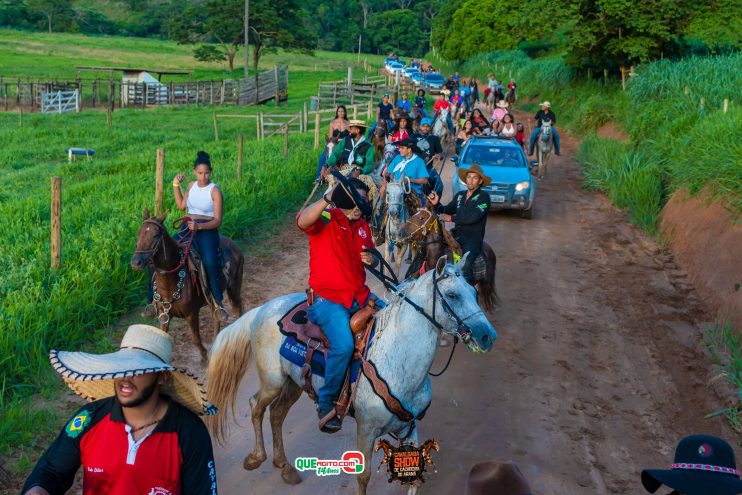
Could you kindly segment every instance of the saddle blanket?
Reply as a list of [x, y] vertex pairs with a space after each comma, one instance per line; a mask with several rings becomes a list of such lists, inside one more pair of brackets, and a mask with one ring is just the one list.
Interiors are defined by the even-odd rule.
[[[307, 345], [301, 340], [307, 340], [308, 334], [315, 339], [322, 330], [308, 320], [306, 301], [302, 301], [287, 312], [278, 322], [279, 330], [285, 336], [278, 354], [301, 368], [304, 364], [306, 359]], [[326, 362], [323, 348], [321, 347], [313, 352], [311, 367], [313, 375], [324, 377]], [[351, 382], [355, 382], [358, 376], [360, 368], [360, 359], [353, 359], [350, 364], [351, 376]], [[369, 338], [369, 347], [376, 329], [374, 325]], [[316, 340], [311, 341], [316, 345]], [[298, 337], [303, 337], [300, 341]]]

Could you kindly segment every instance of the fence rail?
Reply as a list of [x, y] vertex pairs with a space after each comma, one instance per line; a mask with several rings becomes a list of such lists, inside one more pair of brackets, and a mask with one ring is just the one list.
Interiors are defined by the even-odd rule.
[[34, 111], [41, 110], [42, 94], [60, 91], [71, 91], [78, 90], [80, 109], [103, 105], [111, 109], [129, 107], [140, 108], [165, 105], [220, 105], [224, 104], [247, 105], [263, 103], [273, 99], [277, 105], [288, 100], [288, 66], [277, 66], [273, 69], [244, 80], [193, 81], [162, 83], [148, 83], [129, 81], [115, 81], [111, 79], [75, 80], [76, 81], [9, 80], [0, 76], [0, 103], [4, 111], [20, 109]]

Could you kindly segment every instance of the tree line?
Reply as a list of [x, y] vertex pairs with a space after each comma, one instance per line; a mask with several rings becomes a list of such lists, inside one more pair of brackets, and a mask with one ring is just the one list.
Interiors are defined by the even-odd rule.
[[611, 70], [661, 58], [678, 58], [693, 54], [715, 54], [732, 52], [742, 48], [742, 2], [738, 0], [697, 0], [693, 2], [682, 0], [532, 0], [528, 2], [502, 2], [498, 0], [451, 0], [441, 10], [433, 23], [432, 44], [446, 60], [461, 61], [479, 53], [520, 48], [532, 55], [551, 53], [563, 55], [567, 63], [573, 67]]
[[[315, 49], [383, 54], [394, 51], [402, 55], [421, 57], [430, 49], [434, 19], [446, 2], [440, 0], [250, 0], [249, 41], [254, 50], [251, 63], [256, 64], [262, 54], [278, 47], [310, 51]], [[226, 61], [232, 70], [237, 49], [243, 42], [244, 0], [114, 0], [99, 4], [85, 0], [0, 0], [0, 26], [39, 31], [153, 37], [193, 44], [196, 59], [208, 61]]]

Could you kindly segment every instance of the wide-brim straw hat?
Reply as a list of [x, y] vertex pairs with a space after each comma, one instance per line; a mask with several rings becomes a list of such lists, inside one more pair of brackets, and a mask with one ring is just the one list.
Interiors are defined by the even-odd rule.
[[499, 108], [503, 108], [507, 109], [508, 107], [508, 105], [506, 101], [504, 100], [499, 100], [496, 105]]
[[532, 492], [527, 481], [519, 469], [516, 464], [510, 463], [482, 462], [473, 466], [470, 470], [467, 480], [466, 495], [532, 495]]
[[539, 103], [539, 106], [545, 106], [549, 108], [551, 107], [551, 103], [549, 101], [546, 101]]
[[483, 170], [478, 164], [474, 164], [467, 168], [458, 168], [458, 174], [461, 180], [464, 182], [466, 181], [466, 177], [468, 173], [477, 173], [482, 178], [482, 182], [481, 187], [486, 187], [493, 181], [489, 176], [485, 175]]
[[350, 120], [349, 123], [348, 127], [354, 127], [363, 128], [364, 130], [368, 127], [366, 123], [362, 120]]
[[129, 327], [121, 342], [120, 348], [117, 352], [106, 354], [96, 354], [51, 350], [49, 355], [51, 363], [55, 370], [75, 393], [88, 401], [92, 401], [115, 396], [114, 379], [166, 371], [170, 373], [170, 379], [160, 386], [160, 392], [183, 405], [198, 415], [214, 415], [218, 409], [206, 401], [206, 393], [201, 382], [186, 369], [177, 368], [171, 365], [172, 349], [172, 337], [160, 329], [147, 325], [136, 324]]

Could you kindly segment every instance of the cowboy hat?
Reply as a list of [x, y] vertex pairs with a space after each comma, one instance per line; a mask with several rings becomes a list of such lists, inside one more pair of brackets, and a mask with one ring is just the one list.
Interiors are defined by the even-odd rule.
[[413, 138], [408, 136], [404, 139], [396, 142], [392, 144], [398, 147], [403, 146], [408, 147], [414, 149], [416, 149], [417, 145], [417, 141]]
[[165, 371], [169, 371], [171, 379], [161, 386], [161, 392], [199, 415], [214, 415], [218, 409], [206, 401], [206, 394], [201, 383], [188, 370], [176, 368], [171, 364], [172, 350], [172, 337], [164, 331], [148, 325], [137, 324], [129, 327], [124, 336], [117, 352], [106, 354], [96, 354], [50, 350], [50, 361], [55, 370], [75, 393], [90, 402], [115, 395], [113, 380], [115, 379]]
[[350, 120], [349, 123], [349, 128], [352, 127], [356, 127], [360, 128], [367, 129], [367, 124], [362, 120]]
[[679, 443], [675, 452], [674, 462], [669, 470], [643, 470], [641, 474], [641, 480], [644, 487], [649, 493], [654, 493], [663, 485], [687, 495], [730, 495], [742, 493], [742, 482], [740, 474], [736, 467], [734, 452], [730, 445], [722, 439], [707, 435], [693, 435], [683, 438]]
[[467, 483], [466, 495], [532, 495], [531, 490], [525, 478], [515, 464], [508, 463], [482, 462], [472, 466], [468, 476]]
[[545, 101], [541, 103], [539, 103], [539, 106], [545, 106], [549, 108], [551, 107], [551, 103], [549, 101]]
[[360, 196], [355, 187], [351, 184], [350, 180], [338, 171], [333, 169], [332, 176], [339, 181], [339, 185], [334, 190], [331, 198], [334, 204], [339, 208], [348, 210], [357, 207], [365, 217], [371, 214], [371, 208], [367, 201]]
[[508, 105], [506, 101], [504, 100], [499, 100], [496, 105], [499, 108], [508, 108]]
[[446, 96], [448, 96], [452, 93], [446, 88], [445, 88], [441, 90], [440, 93]]
[[405, 119], [409, 121], [411, 120], [411, 118], [407, 113], [406, 111], [402, 110], [398, 110], [395, 118], [394, 119], [395, 122], [399, 122], [401, 119]]
[[481, 177], [482, 181], [481, 187], [486, 187], [492, 182], [491, 178], [484, 174], [484, 172], [481, 167], [477, 164], [473, 164], [468, 168], [459, 168], [458, 171], [459, 178], [464, 182], [466, 181], [466, 178], [469, 173], [476, 173]]

